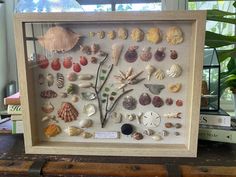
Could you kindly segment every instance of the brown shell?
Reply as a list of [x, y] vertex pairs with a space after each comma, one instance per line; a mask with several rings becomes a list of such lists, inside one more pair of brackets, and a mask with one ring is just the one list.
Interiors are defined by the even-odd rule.
[[69, 29], [65, 29], [65, 28], [59, 26], [55, 26], [48, 29], [46, 33], [42, 36], [38, 38], [38, 43], [39, 41], [40, 45], [46, 49], [51, 52], [66, 52], [70, 50], [76, 45], [80, 38], [80, 35], [76, 33]]
[[66, 122], [70, 122], [77, 119], [77, 118], [79, 114], [75, 107], [70, 103], [69, 102], [66, 102], [62, 103], [61, 107], [58, 111], [58, 117], [59, 117]]
[[47, 126], [44, 131], [45, 134], [48, 138], [51, 137], [58, 135], [61, 131], [60, 127], [58, 125], [54, 124], [51, 124]]

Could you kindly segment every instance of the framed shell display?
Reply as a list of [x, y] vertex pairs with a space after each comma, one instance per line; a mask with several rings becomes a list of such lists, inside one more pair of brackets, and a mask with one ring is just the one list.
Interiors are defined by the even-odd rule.
[[191, 157], [196, 156], [197, 152], [198, 129], [200, 106], [205, 23], [205, 11], [187, 12], [133, 12], [111, 13], [69, 13], [15, 14], [15, 32], [21, 99], [24, 121], [24, 136], [26, 153], [49, 154], [59, 154], [121, 156], [180, 156]]

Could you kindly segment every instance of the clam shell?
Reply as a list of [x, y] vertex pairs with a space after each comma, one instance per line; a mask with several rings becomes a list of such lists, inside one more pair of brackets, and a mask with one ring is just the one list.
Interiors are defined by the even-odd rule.
[[119, 28], [118, 31], [118, 38], [123, 39], [123, 40], [127, 39], [128, 35], [128, 30], [124, 28]]
[[161, 136], [156, 134], [157, 135], [153, 135], [152, 138], [153, 140], [158, 141], [162, 140], [162, 137]]
[[54, 106], [50, 103], [52, 102], [47, 102], [46, 104], [45, 102], [41, 108], [44, 113], [49, 113], [53, 112], [54, 108]]
[[171, 26], [173, 27], [168, 28], [166, 32], [166, 40], [169, 44], [174, 45], [176, 45], [182, 43], [184, 39], [183, 34], [183, 33], [180, 27], [176, 26]]
[[93, 86], [94, 85], [90, 82], [81, 82], [83, 83], [79, 83], [78, 86], [81, 88], [89, 88]]
[[144, 39], [144, 33], [141, 29], [137, 28], [134, 28], [131, 32], [131, 38], [133, 41], [140, 42]]
[[121, 123], [122, 119], [122, 114], [121, 113], [113, 112], [112, 112], [110, 116], [112, 121], [115, 123]]
[[176, 78], [180, 76], [182, 74], [182, 70], [181, 66], [177, 64], [173, 64], [166, 72], [166, 74], [170, 77]]
[[80, 135], [83, 131], [83, 130], [77, 127], [73, 126], [69, 126], [63, 131], [70, 136], [76, 136]]
[[78, 76], [78, 79], [81, 80], [89, 80], [93, 78], [93, 75], [89, 74], [82, 74]]
[[82, 92], [81, 95], [84, 100], [92, 100], [96, 99], [96, 94], [91, 92]]
[[165, 74], [163, 70], [159, 69], [157, 69], [155, 73], [154, 72], [154, 76], [157, 78], [155, 79], [162, 80], [165, 78]]
[[58, 26], [54, 26], [56, 27], [50, 27], [47, 31], [42, 37], [38, 37], [38, 41], [40, 45], [46, 49], [51, 52], [65, 52], [71, 50], [78, 42], [80, 38], [80, 35], [76, 33], [69, 29], [65, 29], [65, 28]]
[[93, 122], [91, 119], [84, 119], [80, 121], [79, 122], [78, 124], [80, 128], [88, 128], [92, 126]]
[[57, 125], [55, 124], [51, 124], [49, 125], [45, 128], [44, 133], [48, 138], [51, 137], [58, 135], [61, 131], [61, 128]]
[[89, 117], [95, 114], [96, 112], [96, 106], [93, 104], [88, 104], [84, 106], [83, 111], [83, 112], [87, 114], [88, 117], [89, 115]]

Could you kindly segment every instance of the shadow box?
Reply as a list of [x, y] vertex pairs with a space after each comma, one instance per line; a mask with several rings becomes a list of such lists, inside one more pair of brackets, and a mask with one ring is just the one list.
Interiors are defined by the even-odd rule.
[[198, 130], [200, 106], [204, 40], [205, 28], [205, 11], [196, 11], [180, 12], [141, 12], [103, 13], [27, 13], [15, 15], [15, 33], [20, 90], [24, 121], [25, 153], [48, 154], [100, 155], [108, 156], [196, 156], [197, 150]]

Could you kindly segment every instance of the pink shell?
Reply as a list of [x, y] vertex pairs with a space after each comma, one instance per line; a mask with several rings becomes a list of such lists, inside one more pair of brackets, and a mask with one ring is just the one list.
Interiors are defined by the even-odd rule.
[[126, 53], [125, 54], [125, 60], [130, 63], [132, 63], [136, 61], [138, 57], [137, 51], [135, 50], [139, 47], [137, 46], [130, 46]]
[[156, 107], [160, 107], [164, 105], [164, 102], [161, 97], [157, 96], [154, 96], [152, 102], [153, 106]]
[[45, 90], [41, 92], [40, 95], [42, 98], [49, 98], [47, 99], [52, 98], [53, 98], [57, 97], [57, 93], [55, 91], [51, 90]]
[[69, 102], [66, 102], [62, 103], [61, 107], [58, 111], [58, 117], [59, 117], [66, 122], [70, 122], [77, 119], [77, 118], [79, 114], [75, 107], [70, 103]]

